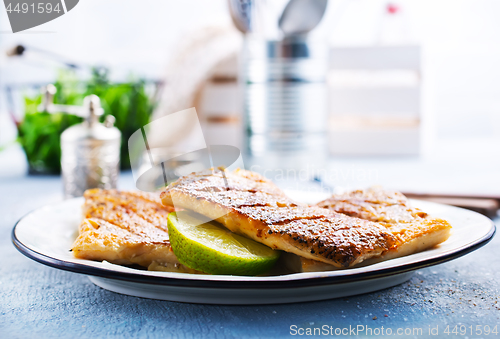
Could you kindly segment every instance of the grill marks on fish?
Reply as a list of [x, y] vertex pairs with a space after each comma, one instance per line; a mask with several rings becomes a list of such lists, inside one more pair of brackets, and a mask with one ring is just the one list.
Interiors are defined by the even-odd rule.
[[[386, 190], [376, 187], [363, 190], [357, 190], [341, 194], [337, 194], [324, 201], [320, 202], [316, 206], [357, 218], [376, 222], [385, 228], [396, 240], [395, 245], [380, 255], [366, 260], [363, 265], [370, 264], [419, 252], [433, 247], [445, 241], [450, 235], [451, 225], [445, 220], [432, 217], [419, 209], [412, 207], [410, 202], [402, 193]], [[297, 271], [322, 271], [336, 269], [334, 267], [315, 260], [299, 258], [294, 266]]]
[[306, 258], [317, 260], [340, 267], [349, 267], [388, 250], [397, 244], [397, 239], [378, 223], [351, 217], [318, 207], [309, 207], [297, 203], [284, 195], [282, 191], [271, 182], [257, 174], [242, 170], [224, 173], [225, 178], [220, 171], [208, 171], [197, 173], [181, 178], [163, 191], [161, 195], [162, 202], [166, 205], [190, 209], [220, 222], [233, 232], [239, 233], [274, 248], [293, 253]]
[[364, 258], [378, 255], [395, 244], [395, 239], [389, 234], [381, 231], [379, 227], [374, 227], [370, 223], [343, 216], [336, 216], [336, 217], [312, 219], [300, 219], [269, 226], [269, 234], [275, 233], [282, 236], [287, 236], [295, 241], [295, 246], [304, 251], [308, 251], [313, 255], [319, 256], [340, 264], [340, 266], [345, 267], [351, 266], [356, 262], [360, 262], [359, 258]]
[[443, 231], [442, 233], [447, 235], [444, 240], [440, 238], [428, 244], [431, 247], [442, 241], [446, 240], [451, 227], [446, 220], [431, 217], [426, 213], [417, 208], [412, 207], [410, 201], [402, 194], [398, 192], [386, 190], [377, 187], [373, 187], [365, 190], [357, 190], [333, 196], [330, 198], [317, 204], [317, 206], [337, 212], [371, 221], [375, 221], [382, 225], [396, 237], [402, 245], [403, 244], [424, 235]]
[[156, 265], [164, 265], [168, 264], [177, 265], [178, 261], [171, 248], [168, 236], [167, 215], [173, 208], [163, 206], [157, 196], [138, 192], [122, 192], [114, 190], [107, 190], [93, 189], [85, 192], [85, 202], [83, 206], [83, 213], [84, 219], [79, 228], [79, 235], [73, 244], [72, 251], [77, 258], [111, 262], [124, 265], [137, 264], [147, 267], [154, 263]]
[[389, 224], [407, 223], [420, 221], [428, 216], [426, 213], [416, 208], [411, 207], [410, 201], [401, 193], [396, 191], [385, 190], [378, 187], [372, 187], [365, 190], [356, 190], [340, 194], [336, 194], [325, 200], [316, 204], [316, 206], [336, 211], [336, 212], [368, 220]]
[[169, 207], [164, 207], [158, 197], [151, 194], [136, 192], [122, 192], [115, 190], [108, 190], [92, 189], [86, 191], [84, 196], [86, 200], [83, 209], [84, 218], [96, 218], [108, 222], [128, 231], [133, 234], [141, 236], [143, 242], [164, 244], [169, 242], [168, 229], [166, 221], [169, 212], [174, 210]]
[[198, 273], [181, 265], [170, 247], [166, 220], [168, 213], [174, 210], [173, 206], [191, 209], [218, 221], [234, 232], [239, 233], [274, 248], [288, 252], [298, 264], [298, 271], [320, 271], [369, 264], [420, 251], [436, 245], [448, 238], [451, 226], [444, 220], [430, 217], [424, 212], [411, 206], [409, 200], [400, 193], [376, 188], [354, 191], [334, 196], [313, 206], [298, 203], [289, 198], [272, 182], [252, 172], [241, 170], [230, 173], [211, 170], [186, 176], [171, 184], [161, 195], [161, 200], [155, 195], [145, 193], [95, 189], [86, 191], [83, 209], [84, 220], [79, 227], [79, 235], [72, 248], [75, 257], [127, 265], [138, 264], [156, 270]]
[[[238, 180], [234, 180], [234, 176], [220, 170], [207, 170], [190, 174], [169, 185], [168, 188], [178, 190], [187, 194], [192, 193], [202, 196], [204, 191], [205, 196], [217, 193], [217, 195], [210, 198], [215, 199], [224, 196], [224, 192], [228, 192], [229, 196], [232, 194], [242, 194], [242, 197], [252, 198], [251, 194], [259, 193], [262, 198], [269, 195], [275, 198], [280, 196], [280, 199], [296, 205], [297, 203], [288, 198], [275, 184], [261, 176], [248, 171], [239, 171]], [[160, 196], [162, 200], [170, 193], [167, 189]], [[243, 193], [251, 193], [245, 195]]]

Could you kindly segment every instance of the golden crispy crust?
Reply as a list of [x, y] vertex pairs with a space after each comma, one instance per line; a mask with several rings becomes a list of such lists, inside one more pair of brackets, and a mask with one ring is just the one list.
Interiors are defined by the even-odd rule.
[[115, 190], [107, 190], [93, 189], [85, 192], [85, 202], [83, 206], [83, 213], [84, 219], [79, 228], [79, 235], [73, 246], [72, 250], [76, 258], [102, 261], [103, 260], [118, 264], [137, 264], [147, 267], [154, 262], [161, 264], [178, 263], [177, 259], [171, 249], [168, 236], [167, 217], [172, 208], [162, 206], [158, 196], [137, 192], [122, 192]]
[[172, 208], [163, 206], [158, 196], [140, 192], [93, 189], [84, 192], [85, 202], [82, 208], [84, 218], [96, 218], [104, 220], [143, 237], [143, 242], [158, 243], [164, 243], [168, 241], [167, 215], [174, 210]]
[[154, 262], [165, 264], [170, 263], [178, 263], [177, 259], [171, 249], [170, 244], [167, 240], [163, 242], [153, 242], [147, 241], [143, 235], [137, 234], [98, 218], [86, 219], [81, 223], [78, 236], [73, 245], [72, 250], [76, 258], [100, 261], [105, 260], [112, 263], [125, 265], [136, 264], [147, 267]]
[[[364, 190], [356, 190], [342, 194], [334, 195], [330, 198], [315, 205], [324, 208], [340, 213], [367, 220], [378, 222], [389, 230], [392, 234], [396, 236], [401, 244], [408, 242], [425, 234], [441, 231], [449, 231], [441, 233], [449, 235], [451, 225], [445, 220], [432, 217], [419, 209], [412, 207], [410, 201], [402, 194], [398, 192], [385, 190], [375, 187]], [[438, 243], [434, 242], [426, 242], [429, 247], [435, 246]], [[440, 242], [447, 240], [447, 236], [445, 239], [439, 238]]]
[[190, 209], [220, 222], [233, 232], [239, 233], [271, 247], [296, 254], [303, 257], [320, 261], [339, 267], [349, 267], [369, 258], [379, 255], [397, 245], [397, 238], [378, 223], [351, 217], [321, 208], [304, 206], [286, 197], [278, 187], [258, 174], [242, 170], [236, 170], [235, 172], [207, 171], [192, 174], [179, 179], [164, 190], [160, 196], [164, 205]]
[[426, 213], [416, 208], [412, 208], [409, 201], [401, 192], [385, 190], [377, 187], [373, 187], [365, 190], [356, 190], [340, 194], [336, 194], [329, 198], [316, 204], [317, 207], [326, 208], [344, 214], [368, 220], [392, 224], [417, 221], [428, 216]]
[[[445, 220], [432, 217], [420, 210], [412, 207], [408, 199], [401, 193], [375, 187], [364, 190], [357, 190], [341, 194], [334, 195], [328, 199], [317, 204], [316, 206], [354, 217], [377, 222], [397, 239], [397, 245], [378, 256], [365, 261], [363, 265], [370, 264], [407, 255], [425, 250], [435, 246], [448, 239], [450, 235], [451, 225]], [[299, 270], [306, 271], [317, 271], [330, 270], [335, 268], [317, 261], [300, 258]]]

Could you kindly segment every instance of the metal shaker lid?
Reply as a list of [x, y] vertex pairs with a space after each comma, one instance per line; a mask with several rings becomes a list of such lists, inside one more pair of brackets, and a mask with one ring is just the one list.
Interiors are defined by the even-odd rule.
[[121, 138], [121, 134], [119, 130], [115, 127], [106, 127], [100, 123], [95, 124], [90, 127], [85, 123], [79, 123], [81, 124], [74, 125], [66, 129], [61, 135], [61, 142], [71, 142], [87, 140], [94, 140], [111, 141], [115, 140], [119, 141]]
[[103, 125], [98, 121], [99, 117], [103, 115], [104, 111], [101, 106], [99, 97], [95, 95], [90, 95], [84, 98], [83, 112], [84, 112], [85, 121], [79, 124], [71, 126], [62, 133], [61, 138], [61, 142], [71, 142], [87, 140], [100, 140], [104, 141], [121, 140], [121, 133], [117, 128], [113, 126], [114, 121], [114, 117], [110, 116], [106, 117], [106, 121]]

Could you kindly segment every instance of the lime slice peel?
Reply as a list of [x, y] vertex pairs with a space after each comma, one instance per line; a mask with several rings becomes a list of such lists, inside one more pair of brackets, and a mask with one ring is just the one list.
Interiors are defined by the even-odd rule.
[[170, 213], [168, 217], [168, 227], [171, 246], [179, 261], [187, 267], [211, 274], [232, 275], [243, 275], [247, 276], [263, 274], [273, 267], [280, 253], [260, 243], [229, 231], [215, 221], [205, 222], [188, 211]]

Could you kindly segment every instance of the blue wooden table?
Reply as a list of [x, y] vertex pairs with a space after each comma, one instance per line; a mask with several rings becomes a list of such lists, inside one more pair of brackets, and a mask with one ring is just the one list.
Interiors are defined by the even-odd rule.
[[[62, 200], [62, 190], [60, 177], [23, 177], [0, 179], [0, 338], [130, 338], [134, 337], [159, 338], [229, 338], [282, 337], [299, 336], [317, 328], [316, 334], [335, 334], [335, 329], [353, 337], [357, 329], [360, 336], [379, 333], [378, 337], [387, 337], [387, 329], [392, 331], [392, 337], [439, 338], [456, 337], [452, 330], [457, 326], [458, 337], [481, 338], [494, 338], [500, 335], [484, 335], [485, 325], [500, 330], [500, 237], [496, 237], [488, 244], [477, 251], [451, 262], [417, 271], [409, 281], [396, 287], [368, 294], [333, 300], [283, 305], [253, 306], [223, 306], [190, 304], [144, 299], [116, 294], [93, 285], [86, 276], [46, 267], [25, 257], [16, 250], [11, 242], [11, 230], [17, 220], [33, 209]], [[460, 325], [466, 328], [467, 335], [460, 335]], [[450, 335], [444, 333], [448, 325]], [[479, 329], [483, 334], [475, 335]], [[432, 335], [438, 330], [439, 336]], [[400, 336], [394, 335], [399, 330]]]

